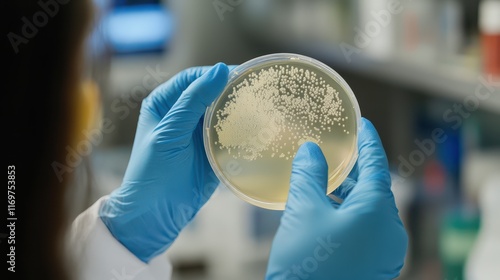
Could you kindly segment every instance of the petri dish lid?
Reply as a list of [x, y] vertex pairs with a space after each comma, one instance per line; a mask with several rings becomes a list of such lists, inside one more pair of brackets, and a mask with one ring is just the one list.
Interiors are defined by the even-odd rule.
[[254, 58], [234, 68], [229, 74], [229, 80], [221, 95], [206, 109], [203, 128], [205, 150], [211, 166], [219, 180], [237, 196], [247, 202], [259, 207], [276, 210], [284, 210], [287, 198], [293, 158], [300, 145], [307, 141], [315, 142], [322, 149], [328, 164], [328, 187], [326, 195], [336, 189], [345, 179], [353, 167], [358, 157], [357, 140], [361, 119], [361, 115], [358, 103], [353, 92], [345, 80], [335, 71], [320, 61], [303, 55], [290, 53], [277, 53]]

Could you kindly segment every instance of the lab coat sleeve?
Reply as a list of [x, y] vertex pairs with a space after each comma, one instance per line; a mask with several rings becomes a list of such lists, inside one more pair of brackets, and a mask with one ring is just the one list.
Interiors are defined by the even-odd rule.
[[102, 197], [89, 208], [78, 216], [72, 223], [68, 238], [68, 250], [73, 263], [71, 264], [74, 268], [75, 278], [81, 280], [160, 280], [171, 279], [172, 268], [165, 254], [159, 255], [146, 264], [140, 260], [119, 242], [109, 231], [98, 215], [100, 206], [107, 197]]

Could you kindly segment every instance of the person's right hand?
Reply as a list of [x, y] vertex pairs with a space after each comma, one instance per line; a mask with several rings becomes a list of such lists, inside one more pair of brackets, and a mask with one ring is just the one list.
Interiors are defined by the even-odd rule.
[[195, 67], [182, 71], [154, 90], [142, 103], [136, 134], [129, 163], [121, 186], [110, 194], [102, 204], [99, 214], [101, 219], [115, 238], [143, 262], [148, 262], [153, 258], [168, 249], [180, 232], [192, 219], [213, 193], [219, 182], [208, 162], [203, 143], [203, 117], [207, 107], [220, 95], [227, 83], [229, 69], [223, 62], [211, 67]]
[[408, 242], [408, 237], [398, 214], [391, 188], [391, 181], [387, 159], [377, 132], [370, 122], [364, 118], [358, 139], [359, 155], [357, 163], [348, 178], [334, 193], [344, 200], [340, 205], [326, 195], [328, 171], [327, 163], [319, 147], [315, 144], [309, 142], [302, 145], [296, 155], [293, 164], [288, 201], [272, 246], [267, 270], [266, 279], [346, 279], [363, 280], [392, 279], [398, 276], [403, 266]]

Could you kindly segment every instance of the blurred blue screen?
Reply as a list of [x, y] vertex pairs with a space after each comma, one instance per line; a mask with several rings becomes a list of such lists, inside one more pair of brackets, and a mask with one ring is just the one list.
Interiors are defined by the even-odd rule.
[[164, 50], [173, 32], [173, 22], [172, 17], [168, 10], [165, 6], [154, 1], [118, 1], [105, 17], [103, 22], [104, 28], [104, 32], [107, 42], [115, 53], [130, 53], [160, 51]]

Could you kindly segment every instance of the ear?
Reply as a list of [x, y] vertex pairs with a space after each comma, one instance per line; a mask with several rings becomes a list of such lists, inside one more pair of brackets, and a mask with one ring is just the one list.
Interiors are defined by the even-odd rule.
[[72, 133], [73, 143], [77, 144], [81, 141], [85, 141], [89, 134], [91, 136], [91, 130], [100, 129], [102, 114], [102, 107], [99, 88], [95, 82], [91, 80], [87, 80], [82, 82], [77, 91], [73, 108], [75, 108], [73, 116], [74, 124]]

